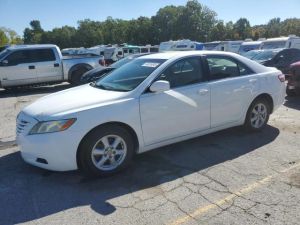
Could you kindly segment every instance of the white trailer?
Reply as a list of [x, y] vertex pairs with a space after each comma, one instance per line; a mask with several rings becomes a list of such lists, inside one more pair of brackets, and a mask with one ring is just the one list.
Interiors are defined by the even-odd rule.
[[290, 37], [271, 38], [264, 41], [263, 42], [261, 48], [262, 49], [271, 49], [288, 48], [295, 48], [300, 49], [300, 37], [293, 35], [288, 36]]

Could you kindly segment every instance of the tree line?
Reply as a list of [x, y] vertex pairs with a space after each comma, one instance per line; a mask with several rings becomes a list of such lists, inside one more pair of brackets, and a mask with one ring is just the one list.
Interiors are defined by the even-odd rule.
[[163, 41], [183, 39], [188, 39], [203, 42], [222, 40], [242, 40], [249, 38], [256, 40], [260, 38], [267, 38], [285, 36], [292, 34], [300, 36], [300, 19], [296, 18], [287, 19], [283, 21], [279, 18], [273, 18], [267, 24], [261, 25], [251, 26], [249, 21], [245, 18], [241, 18], [234, 23], [231, 21], [226, 23], [217, 18], [217, 13], [196, 0], [192, 0], [187, 2], [185, 6], [167, 6], [159, 9], [157, 13], [150, 18], [146, 17], [140, 17], [136, 19], [129, 20], [115, 19], [109, 17], [104, 21], [93, 21], [88, 19], [79, 21], [78, 27], [66, 26], [55, 28], [50, 31], [45, 31], [38, 20], [34, 20], [30, 22], [30, 26], [24, 30], [23, 38], [18, 37], [14, 31], [12, 36], [8, 31], [4, 31], [0, 27], [0, 45], [7, 43], [19, 43], [23, 42], [26, 44], [49, 43], [58, 45], [60, 48], [77, 47], [89, 47], [101, 44], [116, 44], [126, 43], [139, 45], [154, 44], [158, 44]]

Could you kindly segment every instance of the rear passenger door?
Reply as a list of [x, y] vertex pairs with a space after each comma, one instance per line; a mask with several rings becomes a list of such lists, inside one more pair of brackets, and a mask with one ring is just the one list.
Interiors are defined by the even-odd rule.
[[34, 62], [39, 82], [43, 82], [58, 81], [62, 80], [62, 66], [59, 57], [55, 55], [55, 54], [52, 48], [44, 48], [42, 49], [38, 49], [34, 50], [35, 58], [35, 62]]
[[211, 128], [222, 126], [239, 121], [244, 118], [243, 117], [248, 107], [253, 95], [259, 87], [259, 84], [257, 75], [243, 64], [228, 56], [210, 55], [205, 57], [208, 65], [211, 95]]
[[34, 55], [32, 50], [28, 50], [25, 49], [21, 50], [16, 50], [14, 51], [5, 58], [3, 60], [4, 63], [1, 64], [0, 69], [0, 74], [1, 72], [3, 78], [1, 82], [3, 86], [13, 86], [30, 84], [38, 82], [38, 78], [36, 72], [35, 67], [33, 63], [34, 59]]

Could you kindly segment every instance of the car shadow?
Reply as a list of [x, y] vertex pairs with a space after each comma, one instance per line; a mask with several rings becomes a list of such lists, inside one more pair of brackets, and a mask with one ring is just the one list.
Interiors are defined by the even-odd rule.
[[300, 96], [296, 96], [292, 97], [287, 96], [286, 99], [285, 103], [284, 104], [286, 107], [291, 108], [298, 110], [300, 110]]
[[19, 87], [11, 89], [0, 89], [0, 98], [15, 97], [25, 96], [37, 94], [48, 94], [66, 89], [70, 88], [73, 86], [72, 85], [66, 82], [65, 83], [41, 86], [25, 87]]
[[0, 157], [0, 205], [6, 207], [1, 207], [0, 214], [0, 224], [13, 224], [27, 222], [61, 212], [61, 211], [81, 206], [90, 206], [92, 210], [104, 216], [111, 214], [117, 210], [117, 206], [110, 202], [120, 197], [136, 193], [140, 191], [148, 193], [161, 193], [160, 185], [173, 181], [177, 179], [196, 172], [200, 172], [211, 167], [239, 157], [270, 143], [279, 135], [279, 129], [268, 125], [264, 130], [258, 133], [248, 133], [241, 130], [241, 128], [234, 128], [167, 146], [136, 156], [131, 166], [126, 170], [116, 175], [107, 178], [89, 179], [84, 178], [77, 172], [51, 172], [36, 168], [26, 164], [22, 160], [19, 152], [13, 153]]

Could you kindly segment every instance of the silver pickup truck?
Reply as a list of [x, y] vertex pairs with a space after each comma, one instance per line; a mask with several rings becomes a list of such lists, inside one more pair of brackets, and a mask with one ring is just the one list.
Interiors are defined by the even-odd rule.
[[75, 85], [80, 84], [80, 79], [83, 74], [89, 70], [94, 68], [100, 66], [103, 61], [103, 56], [92, 56], [88, 57], [78, 56], [73, 56], [63, 57], [58, 47], [55, 45], [42, 44], [44, 45], [18, 45], [9, 47], [0, 53], [0, 87], [5, 88], [43, 83], [56, 83], [64, 81], [69, 81], [70, 83]]

